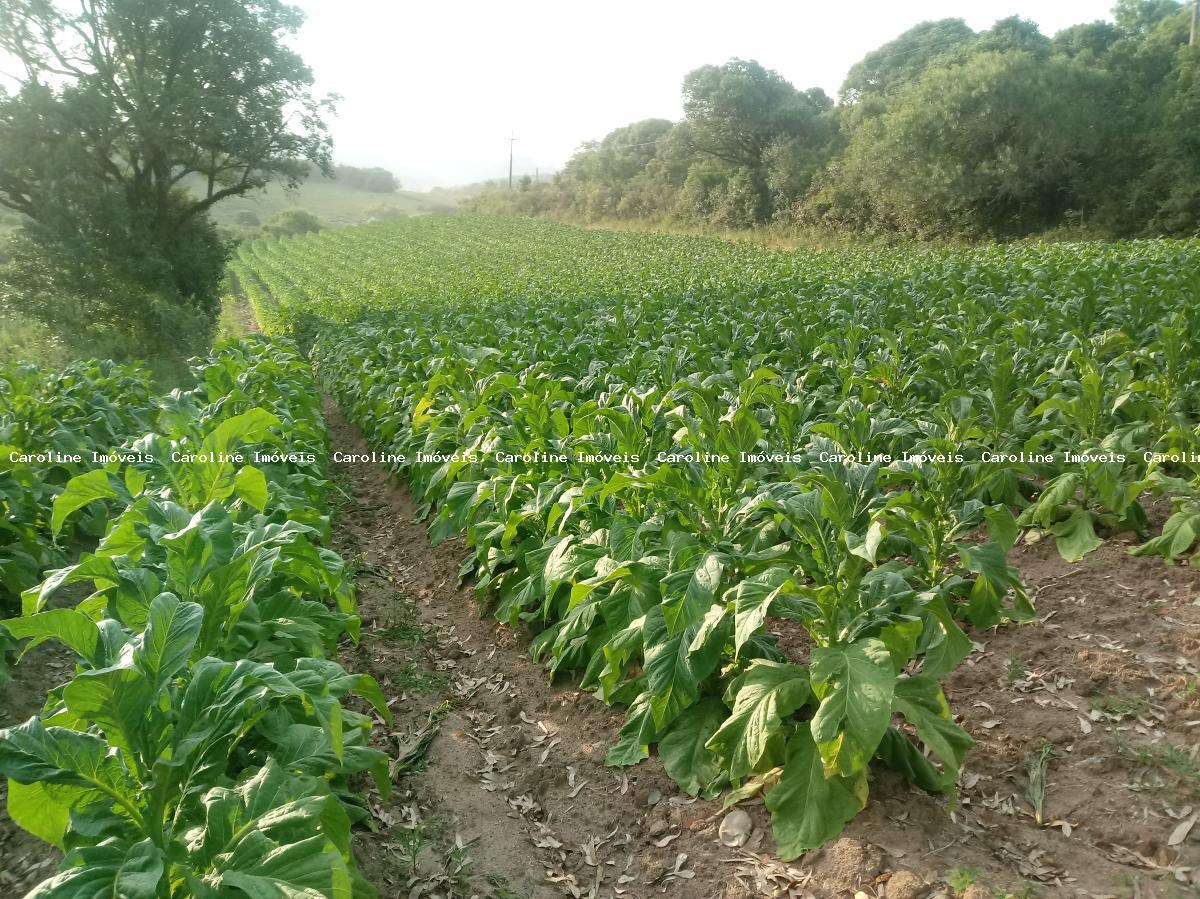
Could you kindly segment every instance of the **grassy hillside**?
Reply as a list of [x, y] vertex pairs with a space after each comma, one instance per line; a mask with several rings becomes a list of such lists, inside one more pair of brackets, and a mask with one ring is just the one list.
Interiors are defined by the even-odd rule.
[[333, 225], [360, 223], [370, 217], [365, 213], [370, 207], [385, 203], [411, 215], [451, 210], [473, 193], [468, 189], [435, 189], [427, 192], [401, 191], [389, 194], [352, 189], [327, 179], [313, 179], [292, 192], [274, 184], [264, 191], [243, 197], [230, 199], [215, 206], [211, 215], [219, 225], [234, 226], [240, 212], [250, 211], [264, 224], [277, 212], [286, 208], [304, 208]]

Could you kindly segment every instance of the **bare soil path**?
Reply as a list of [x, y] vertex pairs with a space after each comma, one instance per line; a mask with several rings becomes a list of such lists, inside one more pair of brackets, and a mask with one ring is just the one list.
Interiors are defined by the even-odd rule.
[[[414, 772], [398, 778], [390, 800], [373, 795], [377, 831], [358, 840], [359, 859], [367, 875], [386, 897], [445, 895], [513, 897], [606, 896], [720, 896], [732, 870], [714, 842], [716, 806], [680, 797], [655, 760], [624, 773], [604, 766], [604, 756], [619, 730], [622, 716], [568, 684], [549, 685], [544, 670], [529, 658], [528, 639], [481, 615], [470, 588], [456, 587], [458, 567], [466, 551], [460, 539], [431, 548], [411, 497], [381, 466], [368, 463], [333, 464], [332, 477], [350, 497], [335, 521], [339, 550], [356, 564], [364, 640], [346, 653], [346, 666], [373, 673], [393, 702], [396, 725], [381, 745], [396, 757], [418, 751]], [[324, 409], [334, 449], [346, 453], [368, 453], [360, 435], [331, 403]], [[436, 730], [427, 746], [421, 745], [430, 727]]]
[[[8, 679], [0, 684], [0, 729], [20, 724], [41, 711], [48, 689], [69, 680], [72, 668], [72, 658], [69, 652], [57, 644], [44, 644], [27, 654], [18, 666], [6, 673]], [[62, 858], [61, 852], [26, 832], [13, 822], [7, 811], [7, 781], [0, 776], [0, 896], [21, 896], [35, 885], [53, 874]]]

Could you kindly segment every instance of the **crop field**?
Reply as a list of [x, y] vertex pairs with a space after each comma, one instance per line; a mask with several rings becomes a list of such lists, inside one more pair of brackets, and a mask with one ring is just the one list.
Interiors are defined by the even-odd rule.
[[[1200, 885], [1200, 642], [1200, 241], [785, 253], [700, 238], [587, 230], [541, 222], [458, 216], [399, 221], [242, 246], [229, 281], [266, 331], [194, 363], [194, 387], [158, 397], [133, 369], [82, 365], [49, 379], [11, 369], [0, 386], [6, 524], [0, 548], [8, 639], [33, 659], [57, 641], [71, 665], [37, 714], [0, 732], [10, 819], [65, 854], [33, 897], [297, 897], [393, 895], [798, 896], [1187, 896]], [[502, 876], [470, 879], [469, 853]]]
[[[28, 510], [23, 529], [8, 528], [3, 552], [6, 589], [24, 583], [18, 615], [3, 624], [25, 654], [50, 640], [69, 648], [75, 667], [67, 682], [54, 685], [41, 713], [0, 732], [0, 770], [8, 778], [7, 813], [25, 831], [66, 851], [61, 871], [29, 894], [54, 897], [203, 895], [348, 896], [361, 880], [349, 855], [349, 827], [365, 813], [350, 779], [369, 771], [387, 786], [387, 756], [367, 745], [372, 719], [342, 705], [354, 693], [390, 717], [375, 680], [346, 672], [333, 658], [339, 638], [359, 635], [353, 590], [338, 556], [323, 548], [328, 536], [325, 432], [307, 366], [284, 344], [262, 341], [226, 347], [195, 367], [196, 388], [151, 401], [145, 384], [128, 370], [79, 368], [46, 383], [27, 371], [10, 373], [4, 398], [6, 447], [54, 447], [41, 453], [9, 451], [4, 496], [10, 519]], [[92, 536], [90, 550], [38, 583], [38, 574], [78, 541], [66, 539], [73, 529]], [[113, 447], [106, 460], [93, 458], [95, 446]], [[62, 483], [41, 481], [48, 465]]]
[[[777, 855], [787, 861], [836, 837], [870, 800], [870, 771], [885, 765], [921, 789], [954, 796], [974, 741], [961, 725], [963, 697], [947, 696], [942, 686], [993, 627], [1020, 630], [1040, 614], [1010, 557], [1038, 544], [1058, 551], [1064, 574], [1110, 541], [1124, 554], [1158, 559], [1161, 572], [1200, 564], [1200, 246], [1194, 241], [819, 254], [785, 253], [688, 238], [585, 231], [547, 224], [457, 219], [361, 229], [244, 250], [234, 272], [264, 322], [309, 340], [319, 379], [412, 491], [435, 543], [463, 532], [470, 552], [460, 571], [504, 623], [529, 629], [533, 657], [625, 713], [606, 764], [632, 767], [653, 752], [685, 794], [733, 800], [764, 794]], [[1196, 696], [1194, 645], [1177, 659], [1178, 681], [1157, 688], [1157, 699]], [[1160, 840], [1157, 868], [1190, 877], [1178, 856], [1184, 838]], [[1184, 780], [1160, 825], [1169, 834], [1196, 781]], [[1181, 750], [1195, 772], [1195, 731]]]

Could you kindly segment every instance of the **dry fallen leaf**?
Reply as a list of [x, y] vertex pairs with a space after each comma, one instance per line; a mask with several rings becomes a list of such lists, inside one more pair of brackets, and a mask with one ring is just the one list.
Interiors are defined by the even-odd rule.
[[588, 780], [582, 780], [568, 793], [567, 798], [572, 799], [576, 798], [578, 795], [589, 782]]
[[1181, 844], [1185, 841], [1196, 822], [1200, 817], [1200, 813], [1197, 813], [1177, 825], [1173, 830], [1168, 838], [1167, 846], [1176, 846]]

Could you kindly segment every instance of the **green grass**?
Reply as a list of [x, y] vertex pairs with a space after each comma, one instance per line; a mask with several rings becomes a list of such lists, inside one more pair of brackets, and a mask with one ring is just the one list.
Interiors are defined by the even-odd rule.
[[1151, 709], [1151, 703], [1147, 697], [1141, 697], [1118, 693], [1102, 692], [1090, 698], [1092, 708], [1108, 716], [1117, 718], [1134, 717], [1148, 713]]
[[65, 367], [71, 360], [69, 354], [45, 325], [11, 314], [0, 317], [0, 365], [21, 362], [28, 362], [51, 368]]
[[[1139, 744], [1118, 736], [1117, 747], [1120, 755], [1156, 772], [1159, 777], [1164, 776], [1195, 796], [1200, 795], [1200, 765], [1188, 750], [1181, 746], [1173, 744], [1157, 745]], [[1159, 780], [1154, 782], [1142, 782], [1139, 787], [1146, 790], [1158, 790], [1175, 785]]]
[[414, 662], [408, 661], [399, 670], [392, 674], [390, 680], [392, 685], [402, 689], [417, 692], [436, 692], [446, 689], [449, 684], [449, 679], [446, 675], [425, 670]]
[[956, 867], [949, 870], [946, 876], [947, 882], [953, 892], [957, 895], [962, 895], [972, 886], [978, 877], [978, 872], [968, 867]]
[[[279, 185], [272, 185], [263, 191], [241, 197], [227, 199], [214, 207], [211, 214], [217, 225], [236, 228], [239, 213], [252, 212], [263, 225], [276, 213], [286, 208], [301, 208], [313, 213], [331, 226], [357, 224], [367, 220], [367, 209], [385, 203], [408, 215], [453, 211], [460, 202], [471, 194], [465, 189], [435, 189], [427, 192], [399, 191], [390, 194], [357, 190], [323, 178], [316, 178], [289, 192]], [[202, 186], [197, 183], [189, 185], [198, 192]]]
[[1006, 661], [1005, 672], [1005, 682], [1007, 686], [1011, 687], [1026, 677], [1026, 670], [1022, 661], [1017, 655], [1010, 655]]
[[389, 639], [400, 642], [419, 643], [430, 639], [431, 635], [429, 630], [421, 621], [418, 613], [404, 594], [395, 590], [388, 598], [387, 620], [381, 634]]

